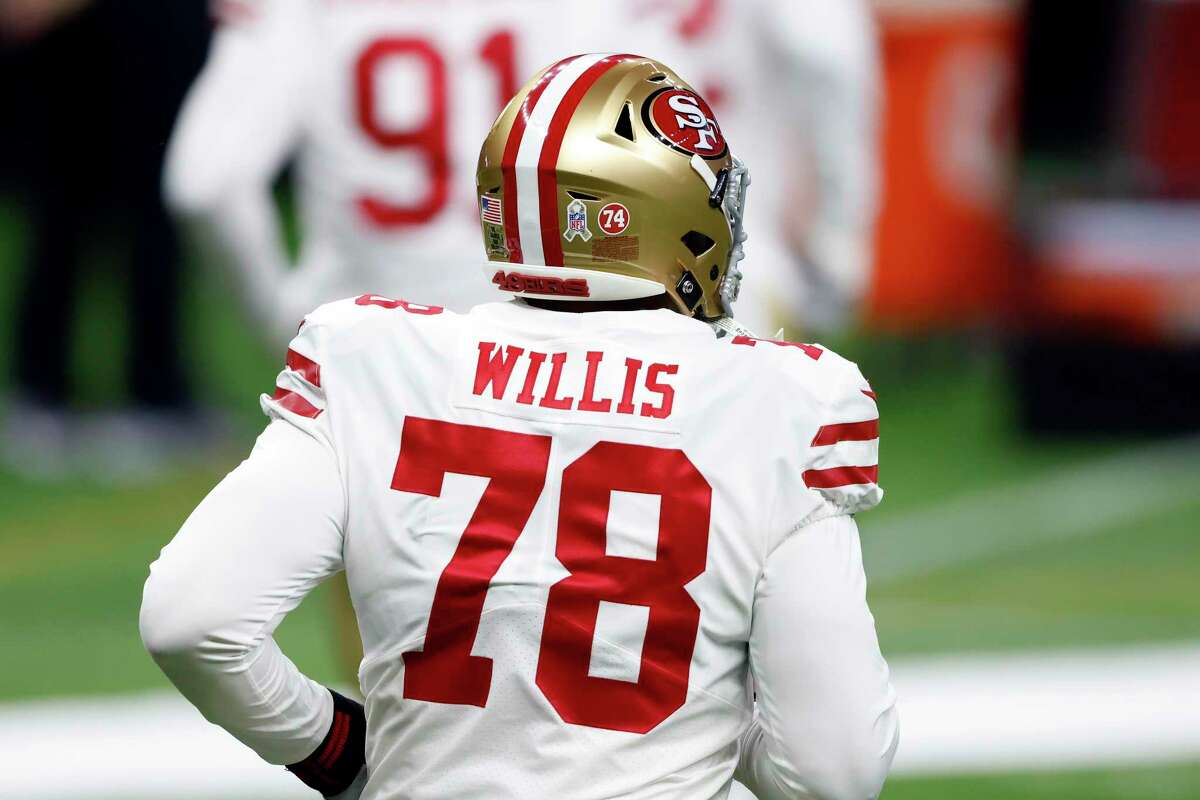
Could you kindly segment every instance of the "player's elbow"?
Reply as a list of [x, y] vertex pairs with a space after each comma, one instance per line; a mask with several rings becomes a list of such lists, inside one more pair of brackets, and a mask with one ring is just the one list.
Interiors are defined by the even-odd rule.
[[220, 204], [228, 189], [217, 170], [206, 169], [198, 159], [193, 159], [184, 153], [171, 154], [164, 171], [162, 190], [165, 204], [176, 215], [187, 218], [204, 216], [210, 213]]
[[203, 218], [214, 214], [248, 185], [256, 185], [261, 176], [241, 162], [234, 154], [223, 152], [210, 141], [200, 139], [196, 132], [184, 128], [177, 131], [169, 147], [163, 171], [161, 190], [165, 205], [175, 214], [184, 218]]
[[160, 571], [154, 571], [145, 584], [139, 618], [139, 628], [143, 646], [156, 661], [196, 655], [203, 648], [206, 638], [206, 633], [189, 612], [177, 582]]
[[805, 736], [805, 741], [794, 742], [794, 749], [785, 745], [783, 763], [777, 765], [777, 781], [780, 785], [782, 798], [789, 800], [874, 800], [879, 797], [890, 769], [898, 743], [898, 716], [894, 706], [876, 718], [845, 727], [841, 736], [826, 736], [817, 743]]
[[810, 769], [800, 772], [788, 769], [780, 770], [776, 777], [777, 800], [874, 800], [879, 797], [889, 769], [877, 756], [872, 758], [843, 759], [837, 762], [826, 763], [815, 769]]
[[864, 752], [843, 761], [839, 768], [831, 769], [815, 787], [816, 796], [824, 800], [876, 800], [880, 795], [890, 767], [890, 758], [881, 758], [879, 752], [869, 753]]
[[139, 628], [143, 646], [164, 671], [171, 673], [175, 665], [194, 665], [240, 658], [250, 650], [249, 643], [239, 641], [229, 633], [236, 626], [219, 599], [195, 585], [196, 581], [167, 568], [153, 569], [145, 585], [139, 617]]

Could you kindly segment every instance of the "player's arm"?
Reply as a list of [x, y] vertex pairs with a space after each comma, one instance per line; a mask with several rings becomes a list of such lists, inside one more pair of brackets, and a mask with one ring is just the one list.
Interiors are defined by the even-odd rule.
[[837, 515], [809, 524], [785, 539], [769, 556], [757, 588], [750, 645], [751, 666], [756, 685], [757, 705], [754, 721], [742, 740], [737, 778], [761, 800], [865, 800], [879, 796], [898, 742], [898, 717], [887, 665], [881, 654], [872, 617], [865, 598], [865, 579], [857, 527], [851, 515]]
[[291, 332], [280, 330], [278, 295], [289, 267], [279, 214], [272, 195], [272, 183], [299, 140], [307, 93], [307, 3], [296, 0], [244, 0], [215, 4], [225, 17], [212, 43], [208, 61], [185, 101], [168, 149], [163, 189], [168, 205], [185, 220], [205, 250], [222, 263], [232, 266], [250, 315], [275, 339]]
[[281, 620], [315, 585], [341, 567], [343, 501], [341, 483], [332, 455], [322, 444], [285, 422], [275, 421], [263, 433], [249, 458], [225, 478], [193, 513], [153, 566], [145, 588], [140, 620], [142, 641], [165, 674], [208, 720], [224, 728], [270, 763], [287, 765], [308, 784], [331, 796], [348, 788], [364, 766], [365, 722], [361, 707], [305, 677], [281, 651], [271, 635]]
[[332, 440], [319, 361], [322, 328], [306, 325], [293, 343], [274, 397], [264, 397], [264, 407], [273, 420], [259, 439], [250, 457], [232, 472], [203, 501], [153, 565], [144, 591], [140, 627], [145, 646], [171, 681], [211, 721], [224, 728], [271, 763], [288, 765], [304, 782], [330, 796], [353, 789], [362, 780], [365, 726], [361, 705], [334, 694], [303, 675], [278, 647], [272, 636], [280, 621], [319, 583], [342, 568], [346, 503], [343, 483]]

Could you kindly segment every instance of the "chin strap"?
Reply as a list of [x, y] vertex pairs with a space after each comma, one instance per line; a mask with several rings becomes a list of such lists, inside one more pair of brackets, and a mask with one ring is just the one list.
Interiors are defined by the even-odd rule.
[[717, 339], [740, 336], [747, 336], [753, 338], [758, 338], [753, 332], [735, 320], [733, 317], [726, 316], [705, 321], [714, 332]]

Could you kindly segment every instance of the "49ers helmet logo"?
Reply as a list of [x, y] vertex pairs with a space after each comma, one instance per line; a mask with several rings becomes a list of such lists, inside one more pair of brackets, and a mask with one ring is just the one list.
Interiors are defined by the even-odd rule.
[[697, 155], [709, 159], [723, 158], [727, 152], [727, 143], [716, 121], [711, 108], [704, 99], [691, 90], [668, 87], [657, 91], [647, 99], [642, 110], [643, 122], [663, 143], [686, 155]]

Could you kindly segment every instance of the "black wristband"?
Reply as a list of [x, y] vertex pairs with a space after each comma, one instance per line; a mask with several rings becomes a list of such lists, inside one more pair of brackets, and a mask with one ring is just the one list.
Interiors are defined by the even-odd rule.
[[354, 782], [365, 763], [366, 718], [363, 706], [330, 690], [334, 704], [334, 714], [330, 729], [320, 746], [308, 758], [285, 767], [304, 783], [327, 797], [342, 793]]

